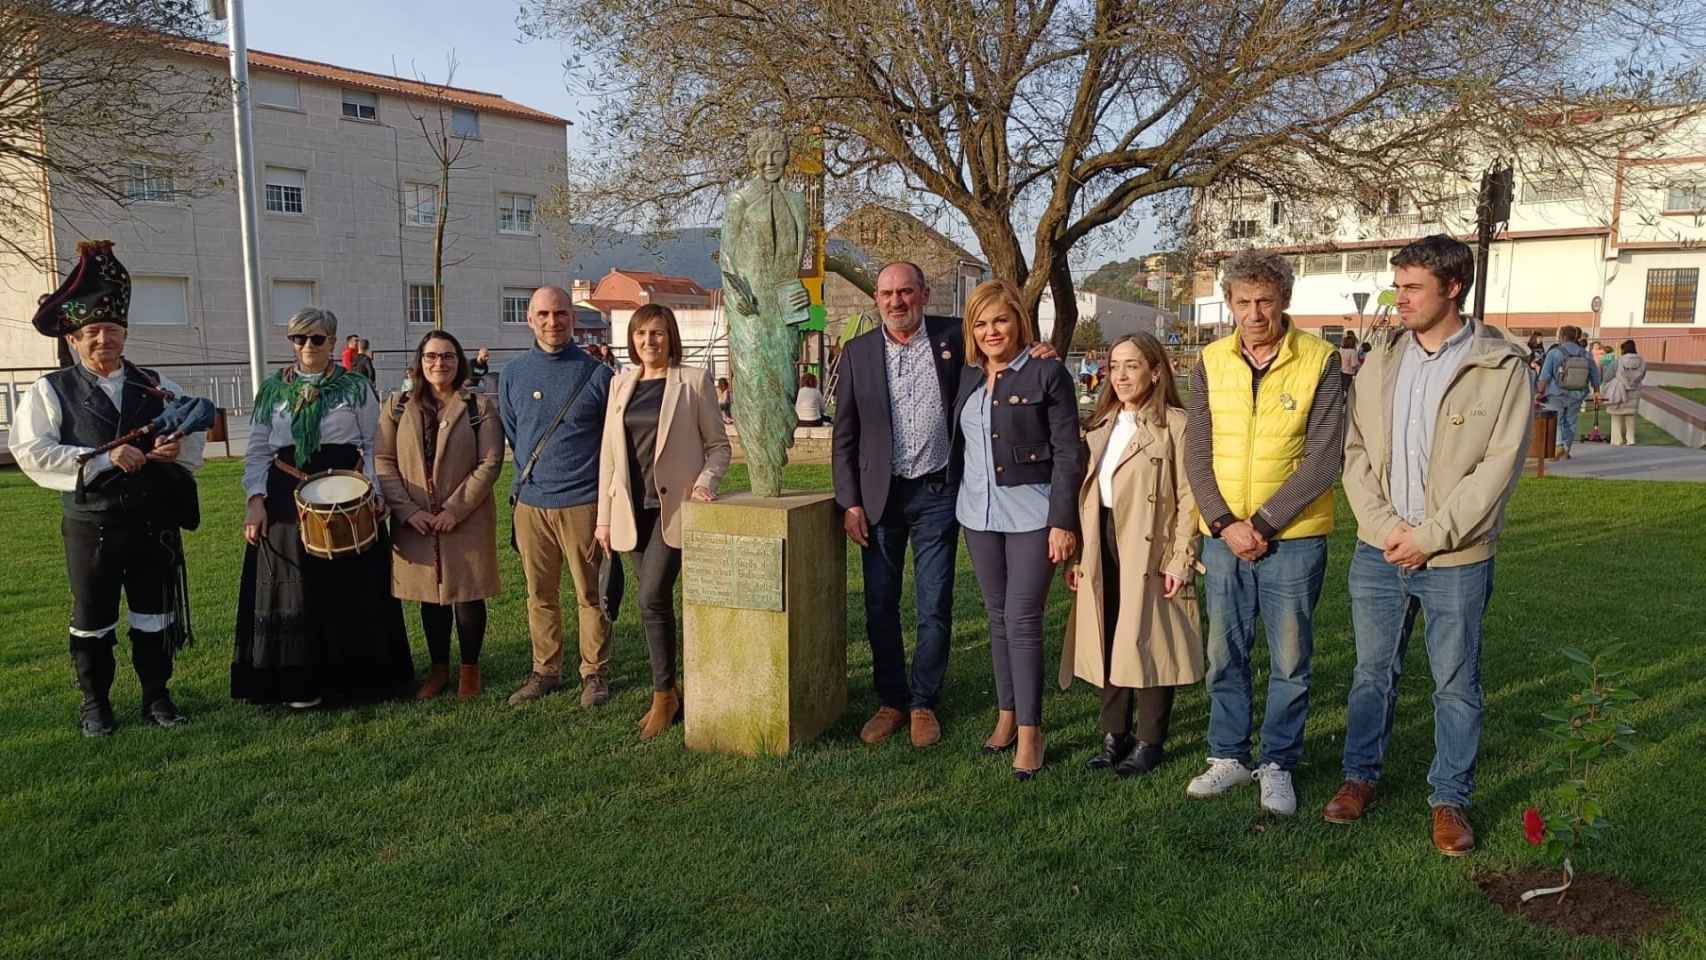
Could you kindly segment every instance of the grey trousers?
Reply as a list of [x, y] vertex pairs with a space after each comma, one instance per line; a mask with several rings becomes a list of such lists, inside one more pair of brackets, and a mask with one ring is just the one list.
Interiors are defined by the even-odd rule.
[[965, 529], [965, 535], [972, 562], [983, 595], [988, 621], [999, 709], [1015, 711], [1019, 726], [1040, 725], [1043, 682], [1043, 616], [1054, 567], [1048, 559], [1047, 529], [1022, 533], [994, 533]]

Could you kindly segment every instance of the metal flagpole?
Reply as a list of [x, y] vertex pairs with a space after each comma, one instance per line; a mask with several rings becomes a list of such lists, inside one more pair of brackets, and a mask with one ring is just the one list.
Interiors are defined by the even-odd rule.
[[266, 374], [265, 367], [257, 232], [258, 221], [246, 38], [243, 13], [243, 0], [211, 0], [210, 9], [214, 20], [226, 20], [232, 85], [236, 167], [247, 315], [251, 392], [258, 390]]

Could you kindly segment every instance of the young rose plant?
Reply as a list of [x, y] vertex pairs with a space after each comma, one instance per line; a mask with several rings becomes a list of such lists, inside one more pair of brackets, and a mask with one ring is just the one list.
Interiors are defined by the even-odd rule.
[[1583, 686], [1570, 694], [1566, 708], [1544, 713], [1545, 733], [1562, 743], [1561, 755], [1548, 764], [1547, 772], [1566, 776], [1544, 811], [1532, 806], [1523, 812], [1524, 837], [1564, 870], [1563, 886], [1547, 891], [1532, 891], [1524, 897], [1566, 890], [1574, 876], [1573, 861], [1603, 836], [1609, 825], [1599, 793], [1600, 767], [1613, 751], [1633, 752], [1630, 740], [1637, 732], [1621, 719], [1622, 708], [1640, 697], [1619, 682], [1620, 674], [1602, 666], [1617, 648], [1610, 646], [1594, 657], [1577, 648], [1565, 647], [1559, 652], [1571, 662], [1571, 672]]

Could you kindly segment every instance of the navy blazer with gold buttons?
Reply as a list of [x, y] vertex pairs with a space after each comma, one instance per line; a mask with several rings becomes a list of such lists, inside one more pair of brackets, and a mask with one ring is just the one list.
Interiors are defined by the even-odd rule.
[[[1077, 492], [1084, 475], [1086, 453], [1080, 432], [1075, 392], [1070, 373], [1059, 359], [1030, 357], [1020, 368], [999, 370], [990, 412], [990, 445], [995, 464], [997, 486], [1011, 486], [1039, 483], [1050, 483], [1049, 526], [1071, 531], [1078, 530]], [[965, 366], [962, 372], [950, 422], [953, 447], [951, 470], [956, 482], [963, 473], [964, 441], [959, 417], [970, 397], [988, 376], [982, 366]]]

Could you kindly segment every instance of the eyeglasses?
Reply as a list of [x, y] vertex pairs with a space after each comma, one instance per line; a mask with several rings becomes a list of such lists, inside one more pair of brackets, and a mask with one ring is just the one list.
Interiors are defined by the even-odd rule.
[[325, 345], [331, 338], [323, 334], [293, 334], [286, 337], [294, 345], [299, 347], [305, 344], [310, 343], [316, 347]]
[[426, 352], [421, 354], [421, 360], [423, 364], [435, 363], [450, 364], [457, 362], [457, 355], [452, 352]]

